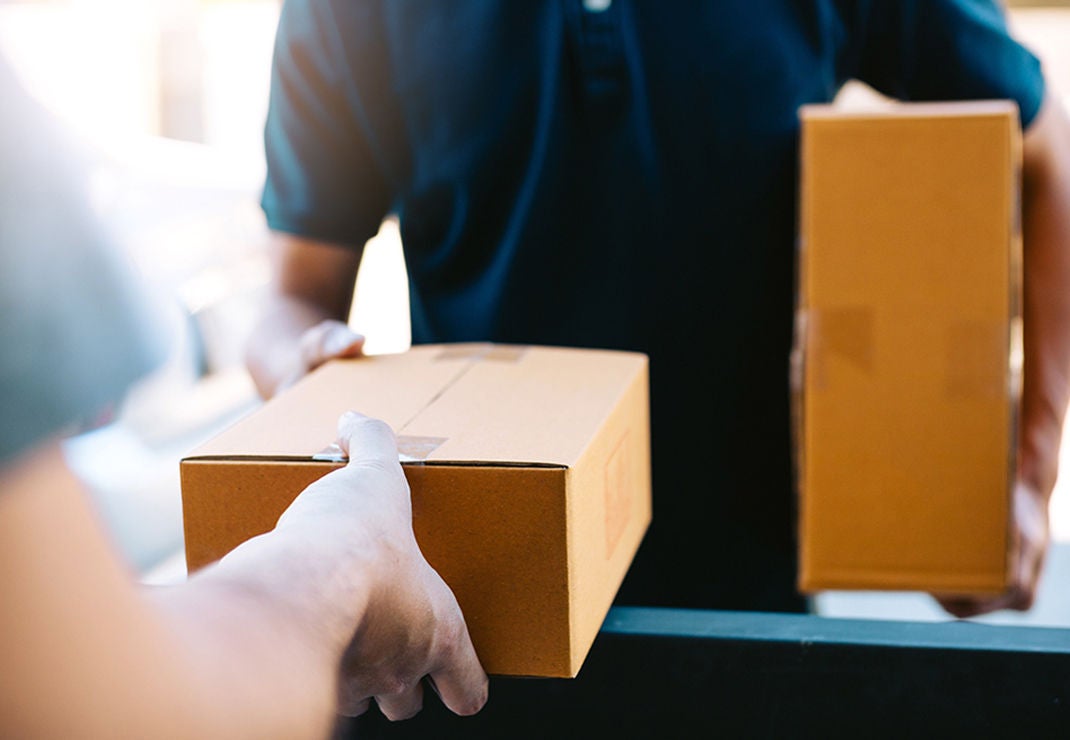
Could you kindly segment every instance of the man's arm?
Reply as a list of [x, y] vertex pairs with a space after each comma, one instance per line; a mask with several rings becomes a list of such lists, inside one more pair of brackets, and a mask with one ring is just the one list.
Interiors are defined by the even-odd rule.
[[1048, 502], [1055, 483], [1064, 417], [1070, 397], [1070, 122], [1060, 100], [1048, 98], [1025, 135], [1023, 191], [1024, 269], [1024, 378], [1018, 458], [1018, 480], [1014, 494], [1015, 537], [1019, 559], [1014, 584], [1009, 593], [990, 599], [943, 598], [940, 603], [955, 616], [965, 617], [1005, 608], [1028, 610], [1034, 601], [1048, 542]]
[[271, 239], [272, 278], [267, 302], [247, 348], [246, 363], [261, 396], [267, 399], [330, 358], [360, 356], [364, 338], [352, 332], [346, 325], [362, 251], [276, 232]]
[[273, 532], [251, 540], [183, 585], [148, 591], [138, 589], [113, 554], [55, 443], [0, 468], [0, 737], [326, 737], [335, 710], [361, 713], [373, 696], [387, 717], [402, 719], [420, 710], [422, 677], [431, 675], [446, 706], [465, 715], [479, 710], [486, 698], [487, 685], [452, 593], [424, 560], [413, 537], [408, 493], [392, 434], [383, 423], [350, 414], [341, 421], [340, 442], [353, 452], [349, 464], [307, 488], [284, 514]]
[[1021, 478], [1041, 495], [1046, 503], [1055, 483], [1064, 416], [1070, 396], [1070, 122], [1061, 101], [1049, 99], [1026, 135], [1025, 146], [1023, 217], [1024, 237], [1025, 384], [1023, 389], [1022, 426], [1019, 461]]

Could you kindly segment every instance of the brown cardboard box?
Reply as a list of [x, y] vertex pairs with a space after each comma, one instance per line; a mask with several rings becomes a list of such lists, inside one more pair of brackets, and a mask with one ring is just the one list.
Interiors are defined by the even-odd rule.
[[1016, 419], [1021, 363], [1019, 192], [1020, 128], [1015, 105], [999, 102], [899, 105], [880, 112], [847, 114], [821, 105], [802, 110], [800, 286], [795, 362], [797, 455], [800, 490], [800, 588], [805, 589], [897, 589], [979, 594], [1002, 591], [1009, 583], [1009, 502], [1015, 470]]
[[282, 512], [303, 488], [340, 464], [314, 458], [334, 440], [338, 415], [351, 408], [384, 420], [395, 429], [413, 499], [414, 529], [422, 551], [457, 595], [479, 657], [488, 672], [497, 674], [575, 677], [604, 618], [651, 518], [647, 362], [644, 355], [620, 352], [478, 344], [417, 347], [404, 354], [329, 363], [184, 459], [181, 465], [187, 562], [191, 571], [216, 560], [243, 541], [271, 529]]

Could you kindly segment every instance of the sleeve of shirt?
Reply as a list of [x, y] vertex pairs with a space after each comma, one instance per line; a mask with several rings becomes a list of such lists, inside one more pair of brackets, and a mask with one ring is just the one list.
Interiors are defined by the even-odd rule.
[[1039, 110], [1044, 96], [1044, 81], [1038, 59], [1010, 35], [1000, 0], [871, 0], [859, 4], [864, 9], [859, 15], [857, 77], [887, 95], [902, 100], [1008, 99], [1017, 101], [1024, 126], [1028, 126]]
[[93, 421], [122, 399], [129, 385], [153, 368], [165, 354], [148, 303], [130, 264], [109, 243], [89, 205], [84, 178], [73, 146], [69, 146], [58, 126], [24, 93], [10, 69], [0, 60], [0, 99], [5, 103], [0, 122], [0, 297], [0, 464], [49, 437]]
[[389, 97], [383, 34], [373, 3], [324, 0], [287, 0], [283, 7], [275, 45], [268, 116], [265, 129], [267, 176], [262, 205], [271, 229], [358, 248], [374, 235], [391, 205], [390, 169], [386, 160], [391, 147], [383, 139], [383, 127], [378, 125]]

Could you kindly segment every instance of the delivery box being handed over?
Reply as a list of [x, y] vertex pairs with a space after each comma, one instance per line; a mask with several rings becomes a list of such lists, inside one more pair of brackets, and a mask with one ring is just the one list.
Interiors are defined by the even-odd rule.
[[803, 108], [799, 301], [794, 369], [797, 456], [800, 491], [800, 586], [805, 590], [832, 588], [902, 589], [965, 594], [997, 593], [1008, 587], [1010, 570], [1009, 511], [1014, 475], [1021, 360], [1019, 192], [1020, 126], [1014, 103], [992, 102], [899, 105], [874, 113], [845, 112], [823, 106]]
[[636, 353], [480, 344], [422, 346], [403, 354], [330, 362], [185, 458], [181, 468], [187, 562], [191, 571], [215, 561], [243, 541], [273, 528], [280, 514], [307, 485], [341, 465], [321, 453], [333, 443], [338, 416], [350, 409], [384, 420], [394, 428], [413, 501], [414, 530], [423, 553], [456, 594], [482, 665], [495, 674], [575, 677], [615, 595], [651, 518], [647, 359]]

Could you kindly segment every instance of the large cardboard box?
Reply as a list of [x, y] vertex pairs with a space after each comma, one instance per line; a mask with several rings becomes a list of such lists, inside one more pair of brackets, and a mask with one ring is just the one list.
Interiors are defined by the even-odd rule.
[[823, 105], [802, 109], [800, 269], [795, 361], [797, 456], [800, 496], [800, 588], [805, 589], [896, 589], [978, 594], [1002, 591], [1009, 583], [1009, 507], [1014, 474], [1021, 359], [1019, 194], [1020, 128], [1016, 107], [1005, 101], [947, 104], [906, 104], [868, 113], [846, 113]]
[[395, 429], [413, 501], [414, 531], [424, 554], [456, 594], [484, 669], [494, 674], [575, 677], [617, 591], [651, 518], [647, 359], [636, 353], [479, 344], [416, 347], [404, 354], [329, 363], [182, 460], [181, 469], [187, 563], [191, 571], [211, 563], [248, 538], [272, 529], [280, 514], [306, 486], [341, 464], [318, 458], [333, 441], [338, 417], [349, 408], [385, 420]]

